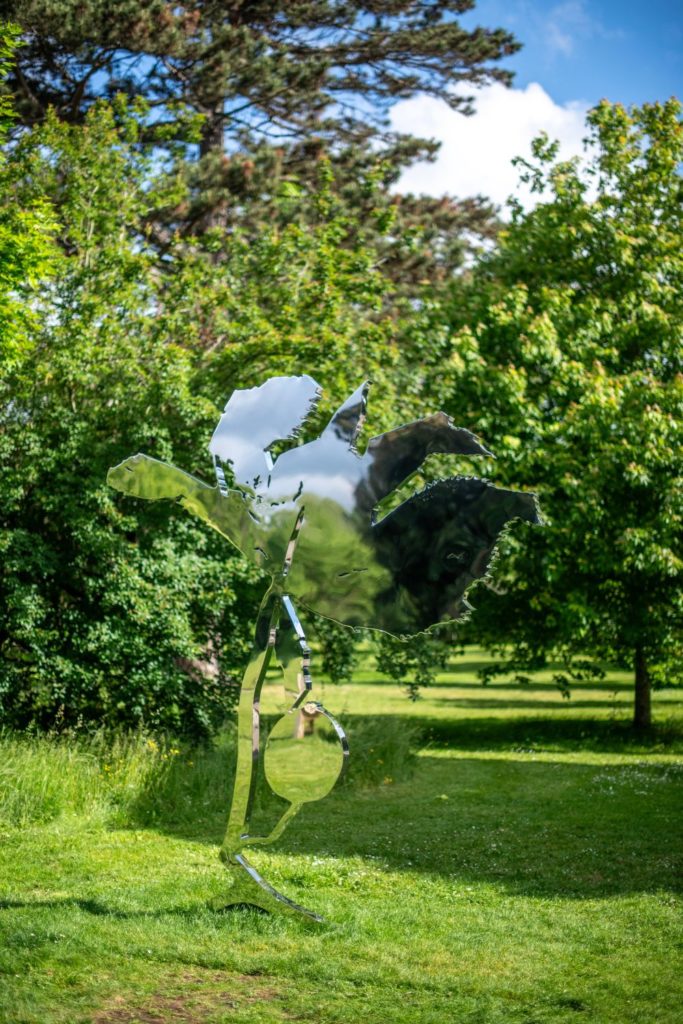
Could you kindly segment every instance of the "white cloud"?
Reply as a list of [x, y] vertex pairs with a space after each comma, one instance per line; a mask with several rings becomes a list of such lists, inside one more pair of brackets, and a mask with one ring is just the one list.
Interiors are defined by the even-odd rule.
[[577, 36], [591, 36], [598, 27], [598, 23], [587, 13], [583, 0], [569, 0], [556, 6], [549, 11], [544, 24], [546, 42], [550, 49], [558, 51], [565, 56], [571, 55], [574, 49]]
[[619, 40], [624, 38], [624, 31], [617, 27], [607, 27], [593, 14], [585, 0], [567, 0], [553, 7], [544, 15], [537, 13], [538, 29], [551, 53], [555, 52], [569, 58], [583, 42], [594, 37], [610, 40]]
[[560, 142], [560, 158], [565, 159], [582, 153], [582, 140], [586, 133], [584, 122], [587, 105], [575, 101], [562, 106], [555, 103], [539, 84], [531, 83], [524, 89], [508, 89], [497, 82], [479, 89], [475, 95], [475, 115], [467, 117], [451, 110], [444, 101], [426, 96], [418, 96], [395, 104], [390, 115], [394, 130], [440, 141], [441, 147], [435, 161], [415, 164], [403, 174], [398, 185], [398, 191], [440, 196], [447, 193], [460, 197], [482, 194], [502, 205], [513, 192], [528, 207], [538, 199], [518, 186], [519, 174], [510, 161], [516, 156], [529, 157], [531, 141], [542, 131]]
[[548, 21], [545, 36], [546, 42], [550, 49], [558, 52], [566, 56], [570, 56], [574, 49], [574, 39], [572, 35], [564, 29], [558, 22]]

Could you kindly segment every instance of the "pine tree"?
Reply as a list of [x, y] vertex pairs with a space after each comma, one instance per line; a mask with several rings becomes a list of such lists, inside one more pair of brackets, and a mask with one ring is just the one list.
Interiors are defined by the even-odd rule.
[[26, 41], [11, 79], [20, 117], [28, 124], [43, 119], [50, 105], [65, 119], [77, 120], [99, 95], [121, 91], [145, 96], [152, 106], [167, 113], [171, 104], [183, 103], [204, 117], [199, 149], [204, 155], [222, 147], [226, 131], [234, 137], [244, 130], [297, 139], [315, 134], [332, 141], [357, 137], [371, 122], [381, 128], [391, 102], [421, 92], [443, 98], [455, 109], [468, 109], [470, 102], [452, 87], [464, 82], [508, 81], [511, 75], [493, 63], [519, 48], [513, 37], [503, 30], [463, 29], [456, 17], [474, 7], [474, 0], [200, 0], [193, 4], [146, 0], [119, 0], [114, 4], [100, 0], [7, 0], [0, 5], [0, 15], [21, 25]]
[[[502, 29], [464, 29], [457, 18], [475, 6], [473, 0], [203, 0], [192, 4], [142, 0], [2, 0], [0, 15], [21, 25], [24, 41], [8, 83], [22, 125], [41, 123], [51, 106], [63, 120], [79, 123], [97, 98], [121, 93], [146, 100], [146, 112], [141, 118], [140, 142], [173, 149], [175, 173], [183, 175], [187, 195], [150, 224], [150, 233], [161, 248], [177, 233], [196, 235], [214, 226], [259, 219], [281, 185], [311, 184], [318, 154], [323, 150], [333, 161], [340, 190], [357, 209], [363, 207], [364, 167], [381, 165], [389, 183], [406, 164], [434, 153], [434, 143], [390, 133], [387, 114], [392, 103], [420, 92], [444, 99], [453, 108], [468, 114], [472, 102], [456, 85], [510, 80], [511, 75], [496, 63], [519, 48], [514, 38]], [[477, 198], [461, 203], [409, 197], [394, 214], [408, 246], [395, 244], [386, 254], [386, 270], [398, 280], [436, 279], [460, 262], [467, 235], [490, 235], [495, 229], [490, 206]]]

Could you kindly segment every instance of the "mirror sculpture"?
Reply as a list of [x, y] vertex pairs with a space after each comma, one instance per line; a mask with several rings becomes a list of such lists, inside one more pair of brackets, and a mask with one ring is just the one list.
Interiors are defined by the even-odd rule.
[[[324, 798], [343, 772], [349, 750], [342, 728], [322, 705], [311, 698], [310, 651], [294, 602], [350, 627], [371, 627], [405, 639], [437, 624], [460, 617], [468, 608], [464, 593], [472, 582], [486, 575], [497, 539], [511, 519], [539, 522], [534, 495], [498, 488], [479, 478], [456, 476], [430, 485], [382, 516], [382, 504], [435, 452], [479, 457], [491, 455], [471, 432], [455, 427], [444, 413], [435, 414], [371, 438], [362, 454], [355, 446], [365, 415], [368, 384], [362, 384], [334, 415], [318, 439], [297, 446], [298, 432], [320, 398], [321, 389], [310, 376], [270, 378], [262, 386], [233, 392], [209, 444], [217, 482], [213, 487], [176, 467], [139, 453], [108, 471], [108, 482], [125, 494], [148, 500], [171, 499], [208, 523], [271, 576], [259, 611], [251, 655], [242, 681], [239, 701], [236, 777], [222, 857], [235, 876], [228, 904], [252, 904], [268, 910], [285, 908], [321, 919], [276, 891], [245, 858], [244, 849], [273, 842], [304, 803]], [[277, 822], [263, 834], [251, 834], [256, 782], [261, 765], [269, 788], [288, 804]], [[265, 709], [279, 714], [262, 751], [261, 722]], [[282, 670], [278, 698], [266, 676], [273, 655]], [[270, 449], [284, 441], [293, 445], [274, 458]]]

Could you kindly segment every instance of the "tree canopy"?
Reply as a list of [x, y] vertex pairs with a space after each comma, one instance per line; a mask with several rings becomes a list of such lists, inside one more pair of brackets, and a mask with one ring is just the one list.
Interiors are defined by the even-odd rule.
[[[118, 501], [105, 482], [107, 469], [137, 449], [174, 461], [198, 475], [213, 476], [206, 445], [219, 416], [219, 404], [237, 386], [250, 385], [275, 372], [304, 372], [314, 363], [332, 403], [342, 400], [364, 375], [377, 378], [376, 419], [396, 402], [391, 383], [389, 322], [378, 312], [386, 285], [376, 268], [372, 251], [344, 241], [360, 233], [337, 208], [321, 174], [320, 188], [310, 199], [319, 211], [316, 225], [264, 231], [256, 245], [219, 229], [169, 250], [161, 268], [156, 253], [144, 244], [144, 218], [151, 204], [165, 199], [155, 188], [154, 170], [126, 135], [108, 104], [90, 110], [83, 125], [67, 125], [52, 116], [9, 148], [2, 171], [1, 231], [9, 223], [14, 245], [0, 245], [1, 279], [7, 284], [0, 386], [0, 542], [4, 569], [0, 586], [0, 704], [4, 723], [21, 727], [86, 722], [158, 726], [196, 735], [206, 734], [222, 720], [235, 695], [234, 674], [240, 670], [262, 584], [257, 574], [221, 542], [172, 507], [151, 508]], [[18, 287], [31, 330], [13, 312]], [[224, 254], [220, 267], [213, 258], [216, 247]]]
[[161, 128], [178, 133], [178, 121], [169, 115], [179, 103], [202, 116], [201, 149], [222, 146], [224, 132], [257, 131], [287, 137], [365, 137], [369, 121], [382, 128], [388, 104], [419, 92], [443, 97], [455, 109], [467, 109], [469, 99], [451, 88], [456, 85], [511, 77], [494, 63], [519, 48], [513, 37], [503, 29], [463, 29], [457, 17], [475, 6], [473, 0], [264, 0], [202, 0], [188, 5], [155, 0], [117, 3], [115, 12], [101, 0], [31, 0], [17, 4], [9, 0], [0, 6], [0, 15], [21, 25], [27, 39], [10, 79], [21, 119], [28, 125], [42, 121], [51, 107], [65, 120], [79, 120], [97, 98], [121, 92], [143, 96], [162, 113], [163, 125], [156, 124], [157, 139]]
[[434, 364], [427, 388], [439, 388], [447, 409], [464, 425], [478, 426], [497, 455], [496, 477], [537, 489], [546, 521], [545, 529], [511, 537], [503, 569], [504, 594], [479, 591], [472, 628], [491, 645], [515, 645], [510, 664], [520, 669], [537, 667], [559, 652], [570, 673], [587, 670], [586, 656], [633, 668], [636, 682], [635, 724], [648, 726], [650, 684], [680, 681], [683, 661], [682, 521], [683, 509], [683, 240], [681, 163], [683, 146], [680, 103], [672, 101], [631, 110], [604, 102], [588, 114], [588, 166], [556, 161], [556, 146], [541, 138], [534, 145], [534, 160], [519, 165], [541, 201], [528, 213], [518, 203], [495, 251], [469, 277], [453, 284], [449, 300], [452, 334], [448, 361]]
[[[103, 0], [8, 0], [0, 5], [0, 17], [14, 19], [22, 28], [22, 43], [7, 82], [22, 126], [37, 125], [52, 111], [62, 120], [79, 124], [96, 99], [123, 95], [135, 101], [139, 127], [137, 143], [166, 154], [168, 171], [185, 182], [184, 196], [150, 211], [147, 222], [151, 239], [163, 252], [177, 233], [194, 237], [213, 226], [251, 225], [254, 235], [272, 216], [279, 190], [303, 186], [301, 202], [280, 210], [279, 216], [307, 218], [306, 195], [315, 184], [318, 161], [323, 153], [332, 161], [338, 192], [359, 217], [367, 210], [367, 176], [385, 183], [385, 205], [397, 203], [387, 192], [409, 162], [434, 155], [435, 142], [391, 133], [387, 115], [392, 103], [420, 92], [437, 96], [464, 113], [473, 109], [467, 86], [512, 78], [498, 63], [518, 48], [516, 40], [502, 28], [465, 30], [458, 19], [474, 6], [473, 0], [344, 0], [263, 0], [180, 4], [154, 0], [116, 3], [115, 14]], [[462, 262], [474, 239], [492, 237], [496, 227], [491, 204], [480, 197], [444, 198], [408, 197], [396, 207], [397, 234], [380, 242], [388, 272], [407, 289], [416, 280], [441, 278]]]
[[[366, 378], [372, 378], [373, 433], [441, 407], [495, 450], [497, 462], [476, 467], [502, 485], [538, 492], [546, 521], [544, 530], [511, 529], [496, 569], [496, 592], [480, 587], [466, 635], [501, 650], [519, 675], [560, 657], [560, 685], [607, 662], [634, 669], [637, 725], [648, 726], [650, 687], [680, 681], [683, 658], [682, 534], [683, 276], [680, 167], [683, 151], [680, 105], [675, 100], [631, 110], [604, 102], [589, 113], [587, 161], [558, 162], [556, 145], [542, 137], [519, 169], [540, 200], [530, 212], [518, 205], [488, 255], [454, 276], [462, 251], [458, 233], [476, 216], [482, 233], [492, 228], [485, 207], [393, 198], [387, 188], [419, 142], [385, 139], [395, 154], [386, 160], [367, 145], [382, 125], [363, 128], [361, 101], [348, 121], [335, 78], [380, 103], [418, 88], [449, 89], [459, 71], [446, 69], [466, 3], [201, 5], [195, 13], [162, 3], [141, 6], [126, 48], [106, 20], [102, 6], [55, 3], [21, 4], [26, 47], [12, 82], [35, 71], [46, 103], [33, 120], [25, 111], [0, 163], [0, 514], [0, 719], [18, 727], [90, 721], [130, 725], [141, 722], [197, 735], [213, 730], [230, 706], [262, 583], [254, 570], [172, 507], [127, 503], [105, 487], [106, 469], [138, 449], [210, 477], [205, 445], [229, 393], [278, 373], [314, 372], [327, 398], [307, 427], [313, 437], [332, 408]], [[283, 106], [271, 112], [291, 134], [282, 148], [234, 123], [234, 150], [206, 151], [206, 123], [185, 106], [177, 71], [194, 45], [200, 74], [209, 73], [212, 31], [216, 31], [216, 79], [225, 90], [217, 121], [230, 125], [239, 54], [262, 53], [254, 67], [282, 73]], [[449, 649], [446, 635], [436, 646], [425, 639], [410, 650], [381, 645], [380, 664], [420, 684]], [[349, 664], [353, 640], [323, 622], [319, 636], [338, 671]], [[298, 96], [277, 40], [306, 50]], [[360, 46], [382, 46], [378, 59], [351, 71], [351, 30]], [[77, 105], [65, 106], [63, 81], [87, 70]], [[326, 46], [349, 65], [325, 64], [314, 79], [312, 50]], [[469, 81], [488, 73], [483, 51], [460, 69]], [[414, 55], [398, 46], [413, 19], [419, 29]], [[7, 95], [0, 110], [5, 139], [17, 117]], [[16, 32], [4, 31], [0, 56], [8, 72]], [[422, 478], [473, 467], [434, 461]], [[135, 74], [146, 86], [151, 107], [131, 97]], [[163, 95], [154, 93], [164, 60], [170, 61]], [[256, 73], [248, 114], [261, 110]], [[204, 174], [212, 161], [225, 179]], [[116, 79], [119, 58], [131, 74]]]

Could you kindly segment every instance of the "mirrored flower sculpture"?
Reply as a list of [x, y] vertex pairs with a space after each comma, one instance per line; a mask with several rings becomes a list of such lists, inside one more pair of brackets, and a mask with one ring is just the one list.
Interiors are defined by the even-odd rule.
[[[469, 431], [457, 428], [440, 412], [371, 438], [362, 454], [355, 444], [365, 416], [368, 385], [363, 384], [336, 412], [317, 440], [296, 445], [297, 434], [320, 398], [321, 389], [310, 376], [271, 378], [259, 387], [232, 393], [210, 443], [217, 483], [213, 487], [169, 464], [138, 453], [109, 471], [108, 482], [123, 493], [147, 500], [171, 499], [208, 523], [271, 577], [259, 611], [252, 652], [242, 681], [239, 702], [236, 776], [222, 858], [235, 876], [228, 904], [252, 904], [267, 910], [286, 908], [320, 921], [319, 917], [276, 891], [245, 858], [245, 849], [273, 842], [303, 805], [327, 796], [344, 769], [349, 750], [343, 730], [328, 711], [311, 697], [310, 651], [297, 609], [306, 608], [350, 627], [370, 627], [406, 639], [467, 611], [466, 588], [486, 574], [497, 539], [511, 519], [539, 522], [534, 495], [498, 488], [479, 478], [457, 476], [435, 482], [382, 516], [382, 505], [434, 452], [483, 457], [490, 454]], [[261, 835], [252, 833], [256, 784], [261, 770], [270, 789], [287, 803], [278, 821]], [[280, 716], [262, 743], [266, 675], [273, 656], [281, 668], [280, 699], [272, 707]], [[274, 458], [270, 450], [284, 441], [293, 444]]]

